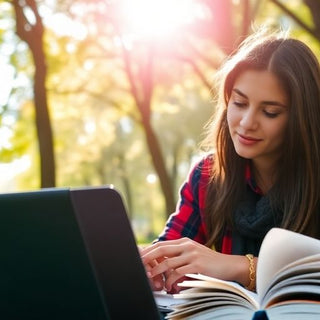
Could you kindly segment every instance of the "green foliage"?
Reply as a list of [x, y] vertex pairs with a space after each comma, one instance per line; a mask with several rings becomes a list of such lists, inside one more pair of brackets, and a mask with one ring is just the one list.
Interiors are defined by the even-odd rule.
[[0, 148], [0, 156], [1, 162], [10, 162], [15, 159], [19, 158], [28, 153], [30, 147], [36, 140], [34, 126], [32, 125], [34, 116], [34, 112], [32, 103], [26, 102], [20, 111], [18, 118], [12, 127], [7, 128], [12, 131], [12, 135], [9, 141], [9, 146]]

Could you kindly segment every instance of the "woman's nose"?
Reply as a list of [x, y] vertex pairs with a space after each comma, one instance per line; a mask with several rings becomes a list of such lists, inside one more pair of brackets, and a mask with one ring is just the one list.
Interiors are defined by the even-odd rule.
[[242, 115], [242, 117], [240, 121], [240, 125], [244, 128], [248, 130], [249, 129], [255, 129], [257, 126], [257, 116], [253, 110], [247, 109]]

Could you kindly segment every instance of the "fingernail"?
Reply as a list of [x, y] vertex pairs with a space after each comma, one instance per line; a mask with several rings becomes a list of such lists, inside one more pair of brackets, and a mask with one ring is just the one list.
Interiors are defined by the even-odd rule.
[[150, 271], [147, 271], [146, 274], [148, 278], [152, 278], [152, 275]]

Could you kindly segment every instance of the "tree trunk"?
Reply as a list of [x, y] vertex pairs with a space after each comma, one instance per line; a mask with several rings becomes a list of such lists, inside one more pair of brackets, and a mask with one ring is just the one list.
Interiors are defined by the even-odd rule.
[[172, 183], [171, 179], [166, 166], [160, 144], [151, 124], [151, 103], [154, 83], [153, 82], [153, 48], [149, 47], [146, 54], [146, 59], [143, 63], [139, 65], [139, 71], [134, 75], [132, 65], [133, 62], [129, 52], [123, 46], [123, 56], [126, 74], [127, 74], [131, 89], [131, 93], [134, 98], [136, 105], [141, 117], [141, 121], [145, 135], [148, 148], [151, 156], [152, 162], [159, 179], [161, 189], [165, 199], [166, 215], [169, 216], [174, 211], [176, 206]]
[[147, 145], [149, 149], [154, 167], [158, 175], [160, 183], [161, 188], [164, 195], [165, 199], [166, 210], [167, 216], [174, 212], [176, 205], [175, 200], [172, 183], [167, 170], [162, 152], [159, 144], [158, 139], [155, 134], [154, 131], [149, 122], [144, 122], [143, 126], [145, 131]]
[[[14, 7], [16, 16], [16, 26], [17, 34], [21, 39], [27, 43], [32, 54], [35, 68], [34, 79], [34, 92], [35, 118], [39, 149], [40, 157], [40, 164], [41, 188], [51, 187], [55, 187], [55, 166], [53, 146], [53, 138], [47, 102], [46, 81], [47, 70], [46, 65], [45, 56], [43, 48], [43, 38], [44, 30], [41, 18], [34, 0], [29, 0], [24, 4], [22, 4], [17, 0], [12, 1]], [[24, 13], [26, 6], [34, 13], [35, 21], [29, 22]]]

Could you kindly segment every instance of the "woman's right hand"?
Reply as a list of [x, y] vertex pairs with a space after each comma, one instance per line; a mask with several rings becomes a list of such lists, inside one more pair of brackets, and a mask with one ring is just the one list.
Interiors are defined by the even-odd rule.
[[[147, 270], [147, 275], [155, 284], [159, 275], [163, 277], [161, 284], [164, 282], [164, 286], [167, 291], [171, 292], [177, 288], [177, 284], [189, 273], [197, 273], [224, 280], [231, 281], [235, 281], [247, 287], [249, 280], [249, 266], [247, 257], [238, 255], [230, 255], [217, 252], [195, 241], [188, 238], [181, 238], [181, 239], [162, 241], [155, 244], [144, 249], [141, 253], [142, 260]], [[253, 264], [256, 265], [256, 257]]]

